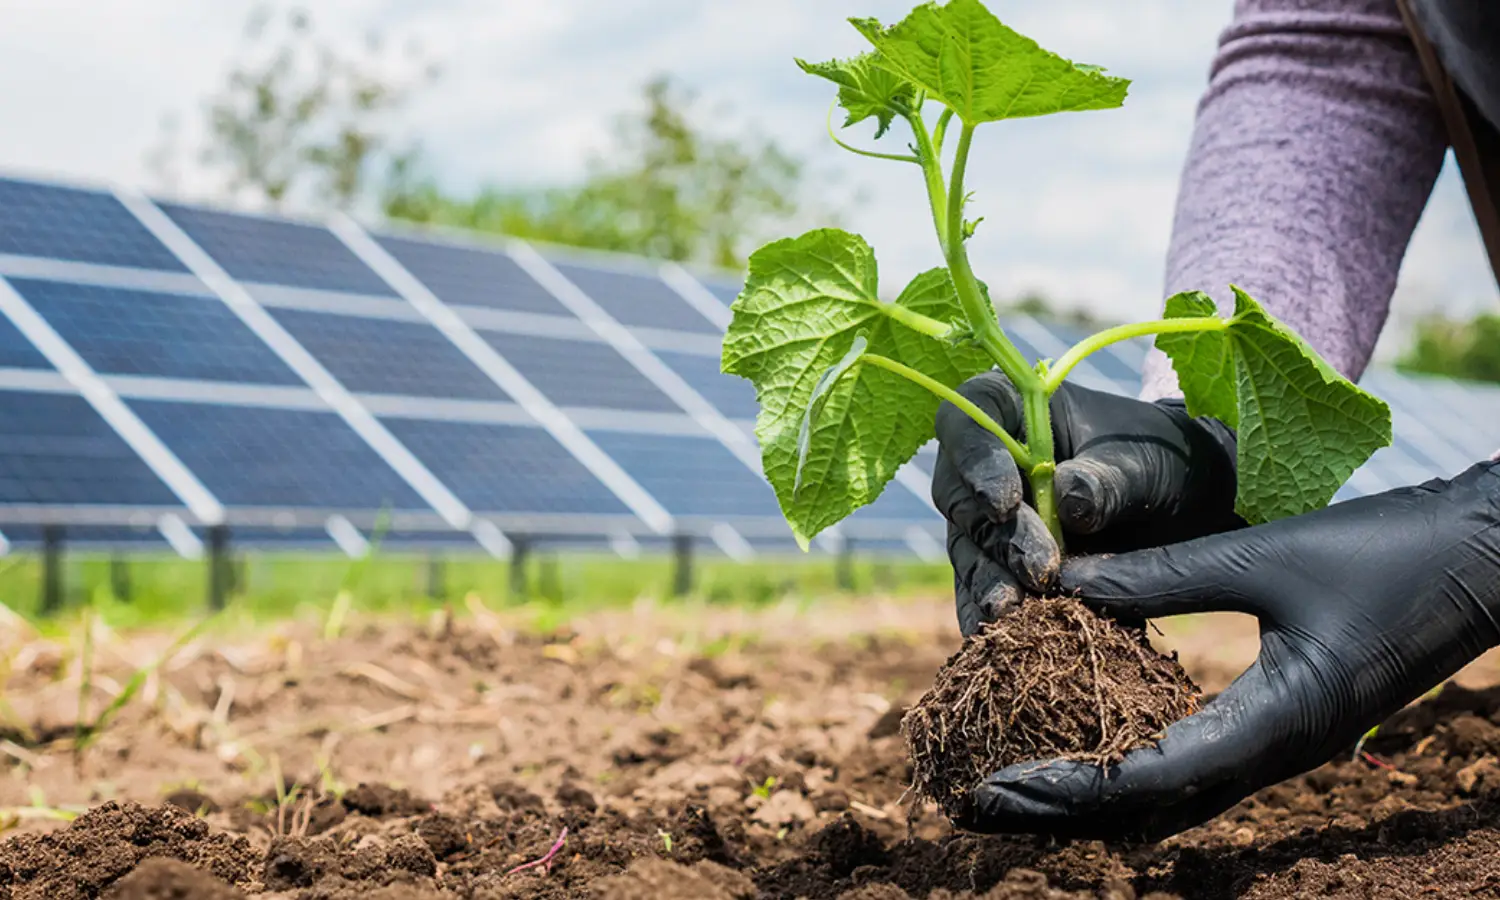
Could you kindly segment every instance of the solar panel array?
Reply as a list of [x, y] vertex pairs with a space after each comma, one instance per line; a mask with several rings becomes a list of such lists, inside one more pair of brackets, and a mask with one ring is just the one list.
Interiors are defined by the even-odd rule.
[[[736, 557], [787, 548], [790, 535], [759, 469], [753, 436], [754, 394], [748, 382], [719, 373], [720, 338], [739, 284], [726, 276], [696, 276], [679, 267], [449, 234], [365, 230], [346, 218], [325, 225], [157, 202], [136, 194], [0, 178], [0, 533], [10, 545], [35, 542], [45, 524], [64, 524], [70, 541], [167, 545], [189, 553], [210, 526], [228, 525], [239, 544], [345, 547], [383, 527], [386, 541], [503, 551], [518, 537], [573, 546], [657, 547], [676, 534], [704, 538]], [[1340, 492], [1345, 497], [1454, 473], [1500, 446], [1500, 390], [1372, 372], [1365, 382], [1393, 405], [1398, 436]], [[926, 493], [936, 452], [928, 446], [876, 503], [842, 523], [838, 535], [868, 546], [941, 556], [943, 529]], [[1090, 358], [1073, 377], [1091, 387], [1133, 394], [1146, 344], [1118, 344]], [[1054, 358], [1083, 335], [1079, 328], [1015, 317], [1004, 324], [1026, 354]]]

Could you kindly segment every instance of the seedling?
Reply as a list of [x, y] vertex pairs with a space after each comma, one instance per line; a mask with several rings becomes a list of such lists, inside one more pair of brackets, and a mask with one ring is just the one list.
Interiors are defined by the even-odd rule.
[[762, 784], [753, 787], [751, 795], [765, 799], [769, 798], [777, 783], [777, 779], [773, 776], [768, 776]]
[[93, 632], [97, 621], [91, 610], [86, 617], [83, 638], [83, 648], [80, 659], [81, 673], [78, 714], [75, 729], [73, 749], [76, 758], [81, 756], [108, 728], [115, 718], [144, 688], [150, 676], [166, 665], [210, 624], [212, 617], [205, 617], [176, 637], [157, 659], [134, 670], [119, 693], [94, 717], [88, 715], [88, 699], [92, 691], [93, 673]]
[[[893, 300], [881, 299], [874, 253], [862, 237], [839, 229], [821, 229], [766, 245], [751, 255], [746, 286], [735, 302], [723, 349], [723, 370], [754, 382], [760, 406], [756, 430], [765, 472], [800, 545], [877, 498], [898, 471], [932, 437], [939, 402], [949, 401], [1002, 441], [1028, 478], [1032, 503], [1055, 538], [1062, 540], [1054, 498], [1055, 453], [1048, 400], [1081, 361], [1110, 344], [1150, 335], [1171, 359], [1191, 414], [1213, 416], [1238, 429], [1238, 513], [1255, 524], [1324, 506], [1357, 467], [1392, 439], [1386, 404], [1344, 379], [1301, 339], [1237, 287], [1233, 312], [1222, 317], [1209, 295], [1191, 291], [1167, 299], [1164, 318], [1106, 329], [1079, 342], [1056, 360], [1028, 361], [1003, 332], [985, 288], [972, 270], [965, 245], [983, 220], [969, 217], [966, 171], [977, 128], [998, 121], [1122, 106], [1130, 82], [1055, 55], [1001, 23], [979, 0], [919, 5], [900, 23], [887, 28], [873, 19], [850, 20], [873, 49], [852, 59], [798, 64], [804, 71], [836, 83], [846, 128], [873, 118], [877, 140], [899, 122], [910, 128], [912, 142], [903, 154], [856, 148], [829, 131], [842, 148], [920, 171], [945, 265], [919, 275]], [[1012, 434], [954, 389], [967, 378], [997, 366], [1022, 397], [1023, 433]]]

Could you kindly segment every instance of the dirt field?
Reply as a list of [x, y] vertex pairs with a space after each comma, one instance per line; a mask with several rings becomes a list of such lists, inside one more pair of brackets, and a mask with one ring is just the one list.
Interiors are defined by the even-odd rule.
[[[929, 808], [909, 826], [903, 796], [909, 774], [896, 725], [902, 705], [919, 694], [957, 641], [948, 604], [865, 601], [808, 609], [785, 607], [753, 612], [639, 610], [596, 616], [550, 638], [521, 635], [487, 612], [415, 626], [357, 624], [336, 640], [322, 640], [315, 625], [190, 644], [84, 754], [70, 751], [80, 686], [77, 656], [66, 646], [16, 635], [4, 697], [16, 721], [0, 744], [0, 812], [11, 830], [0, 847], [0, 900], [266, 897], [380, 900], [407, 898], [846, 898], [1067, 898], [1500, 897], [1500, 692], [1455, 688], [1401, 715], [1368, 744], [1371, 760], [1341, 761], [1254, 797], [1211, 824], [1159, 845], [1123, 846], [957, 835]], [[1207, 690], [1220, 689], [1255, 651], [1254, 627], [1236, 618], [1177, 623], [1166, 638]], [[102, 708], [134, 667], [159, 653], [169, 636], [100, 636], [90, 703]], [[1459, 679], [1472, 688], [1497, 681], [1495, 660], [1485, 660]], [[47, 817], [82, 807], [89, 811], [68, 825]]]

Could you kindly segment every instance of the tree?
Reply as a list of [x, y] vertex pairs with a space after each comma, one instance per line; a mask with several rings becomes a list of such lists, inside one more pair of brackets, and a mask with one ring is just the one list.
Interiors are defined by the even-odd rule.
[[1482, 381], [1500, 382], [1500, 315], [1482, 314], [1469, 321], [1453, 321], [1441, 315], [1427, 316], [1417, 322], [1412, 343], [1396, 364], [1403, 371]]
[[[402, 155], [394, 149], [390, 121], [417, 87], [436, 78], [439, 71], [421, 60], [419, 49], [411, 45], [393, 62], [378, 35], [369, 35], [361, 53], [343, 52], [316, 34], [308, 12], [298, 8], [279, 14], [265, 5], [255, 8], [245, 28], [244, 61], [233, 66], [220, 90], [205, 103], [206, 145], [196, 154], [201, 166], [218, 176], [224, 193], [233, 198], [246, 198], [279, 208], [292, 202], [346, 210], [375, 191], [371, 182], [384, 177], [382, 166]], [[164, 146], [151, 154], [150, 164], [160, 177], [173, 166], [179, 148], [175, 119], [164, 122]]]
[[489, 186], [466, 198], [447, 194], [432, 178], [422, 176], [417, 158], [400, 160], [385, 197], [384, 208], [391, 218], [503, 233], [522, 238], [735, 268], [742, 267], [748, 250], [771, 228], [801, 213], [805, 165], [769, 139], [751, 134], [712, 134], [693, 118], [692, 97], [678, 89], [669, 77], [657, 77], [645, 85], [644, 109], [624, 116], [617, 122], [611, 146], [591, 159], [586, 176], [578, 185], [527, 190]]

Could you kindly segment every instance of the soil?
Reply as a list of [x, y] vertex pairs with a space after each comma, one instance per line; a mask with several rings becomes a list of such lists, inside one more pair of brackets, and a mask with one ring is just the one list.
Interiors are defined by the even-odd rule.
[[[576, 632], [531, 637], [490, 614], [418, 627], [372, 623], [333, 641], [320, 640], [316, 623], [233, 643], [198, 643], [153, 680], [110, 730], [76, 760], [64, 741], [38, 742], [76, 700], [80, 684], [66, 647], [35, 640], [4, 648], [13, 665], [5, 696], [17, 719], [15, 735], [0, 747], [0, 855], [0, 900], [251, 897], [296, 900], [807, 898], [811, 900], [1016, 900], [1345, 897], [1500, 897], [1500, 696], [1495, 659], [1485, 661], [1441, 694], [1394, 716], [1364, 749], [1254, 796], [1213, 822], [1157, 845], [1119, 845], [956, 834], [929, 804], [908, 824], [912, 771], [895, 724], [957, 644], [950, 603], [899, 605], [868, 599], [847, 606], [679, 617], [643, 609], [575, 624]], [[1208, 690], [1221, 689], [1253, 651], [1254, 627], [1194, 625], [1172, 635], [1187, 671]], [[171, 638], [170, 634], [100, 640], [100, 701]], [[66, 825], [35, 814], [47, 806], [88, 811]]]
[[1083, 760], [1101, 765], [1117, 762], [1129, 751], [1150, 744], [1168, 725], [1197, 711], [1200, 693], [1175, 658], [1154, 650], [1143, 629], [1104, 619], [1070, 598], [1028, 599], [1016, 613], [985, 627], [945, 664], [929, 689], [905, 716], [901, 725], [914, 763], [914, 790], [940, 804], [951, 816], [961, 817], [971, 792], [985, 776], [1016, 763], [1057, 758]]

